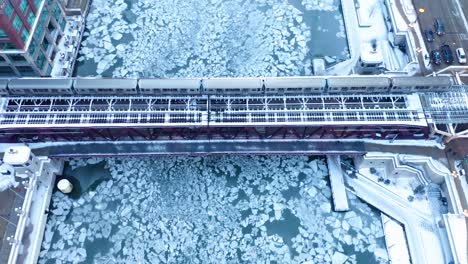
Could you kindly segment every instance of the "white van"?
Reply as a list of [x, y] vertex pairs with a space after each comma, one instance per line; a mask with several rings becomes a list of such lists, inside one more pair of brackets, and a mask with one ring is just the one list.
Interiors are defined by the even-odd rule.
[[465, 64], [467, 61], [466, 55], [464, 49], [462, 48], [458, 48], [456, 49], [456, 53], [458, 60], [458, 62], [461, 64]]

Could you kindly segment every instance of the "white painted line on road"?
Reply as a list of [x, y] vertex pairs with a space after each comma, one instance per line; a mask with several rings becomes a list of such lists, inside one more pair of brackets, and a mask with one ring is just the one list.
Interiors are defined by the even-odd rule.
[[467, 32], [468, 34], [468, 22], [462, 8], [460, 3], [459, 0], [453, 0], [456, 4], [461, 17], [463, 20], [465, 28], [465, 32]]

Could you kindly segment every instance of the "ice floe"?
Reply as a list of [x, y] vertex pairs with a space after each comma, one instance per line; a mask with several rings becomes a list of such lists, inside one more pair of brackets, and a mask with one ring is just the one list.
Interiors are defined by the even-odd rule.
[[[122, 0], [93, 0], [86, 22], [87, 30], [78, 61], [93, 61], [96, 65], [96, 75], [107, 75], [117, 77], [201, 77], [277, 76], [292, 76], [310, 74], [311, 62], [309, 44], [313, 39], [310, 26], [304, 20], [302, 11], [288, 1], [276, 0], [244, 1], [237, 0], [199, 1], [190, 0], [182, 1], [160, 1], [138, 0], [129, 2]], [[301, 10], [338, 11], [339, 0], [302, 0]], [[343, 18], [339, 14], [334, 17], [340, 26], [337, 38], [344, 38]], [[323, 27], [323, 32], [329, 31]]]
[[[386, 259], [381, 223], [377, 213], [350, 193], [350, 205], [354, 210], [346, 213], [336, 213], [331, 210], [330, 189], [326, 179], [328, 173], [324, 160], [316, 158], [309, 161], [307, 157], [298, 156], [288, 157], [225, 157], [178, 157], [127, 159], [105, 159], [113, 179], [100, 183], [95, 189], [84, 193], [77, 201], [59, 192], [54, 194], [51, 211], [46, 228], [39, 263], [45, 263], [49, 260], [65, 263], [183, 263], [189, 261], [195, 263], [222, 263], [243, 261], [250, 263], [277, 261], [284, 263], [357, 263], [357, 255], [364, 252], [375, 254], [377, 263]], [[69, 166], [75, 168], [98, 163], [103, 159], [72, 159]]]

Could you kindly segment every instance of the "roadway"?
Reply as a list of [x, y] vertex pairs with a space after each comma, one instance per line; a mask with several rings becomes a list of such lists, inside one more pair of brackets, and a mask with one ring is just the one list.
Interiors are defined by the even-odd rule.
[[[422, 75], [425, 75], [429, 74], [427, 65], [425, 65], [425, 61], [423, 56], [421, 52], [416, 52], [418, 64]], [[398, 0], [394, 2], [401, 15], [406, 24], [410, 25], [412, 23], [409, 19], [407, 15], [405, 15], [405, 10], [403, 6], [402, 0]], [[417, 47], [421, 47], [420, 38], [418, 37], [418, 33], [416, 28], [414, 27], [408, 27], [409, 33], [413, 36], [414, 44]]]
[[[445, 44], [449, 44], [454, 54], [455, 61], [452, 65], [457, 66], [461, 66], [456, 59], [455, 48], [464, 47], [466, 53], [468, 50], [468, 29], [465, 23], [466, 19], [460, 8], [464, 10], [468, 10], [468, 0], [412, 0], [418, 16], [418, 21], [422, 31], [429, 29], [434, 30], [434, 22], [435, 18], [441, 18], [445, 25], [446, 34], [440, 37], [436, 35], [434, 42], [428, 42], [425, 40], [429, 54], [433, 50], [438, 49]], [[436, 72], [445, 68], [450, 65], [443, 63], [439, 66], [433, 65], [433, 70]], [[420, 12], [421, 7], [425, 12]], [[468, 12], [464, 11], [465, 15]]]

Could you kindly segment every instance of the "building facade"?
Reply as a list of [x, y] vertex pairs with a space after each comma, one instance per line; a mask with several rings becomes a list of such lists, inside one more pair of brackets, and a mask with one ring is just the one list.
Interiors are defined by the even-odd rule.
[[86, 16], [87, 13], [89, 9], [89, 5], [90, 1], [88, 0], [62, 0], [62, 5], [63, 3], [64, 10], [67, 16], [72, 16], [77, 15]]
[[58, 44], [62, 37], [66, 23], [65, 14], [61, 7], [59, 0], [0, 0], [0, 77], [41, 76], [49, 76], [52, 70], [54, 58], [58, 55]]

